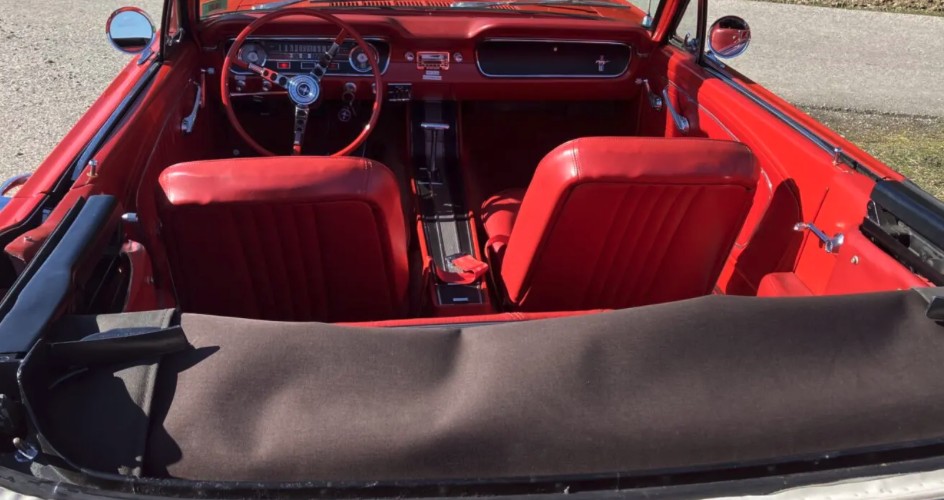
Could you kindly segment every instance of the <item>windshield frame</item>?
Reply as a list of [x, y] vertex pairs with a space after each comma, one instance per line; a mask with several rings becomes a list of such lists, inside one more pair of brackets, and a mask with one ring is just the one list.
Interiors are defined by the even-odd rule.
[[[193, 0], [190, 11], [194, 19], [201, 23], [224, 16], [236, 14], [248, 15], [269, 13], [285, 8], [320, 7], [355, 12], [359, 10], [372, 13], [377, 11], [377, 7], [352, 5], [348, 6], [324, 6], [318, 2], [312, 4], [307, 0]], [[387, 13], [404, 12], [402, 13], [417, 12], [427, 13], [434, 12], [458, 12], [469, 13], [510, 12], [485, 6], [478, 8], [452, 8], [441, 1], [431, 0], [427, 6], [413, 2], [397, 6], [397, 0], [391, 0], [391, 4], [382, 6]], [[613, 0], [614, 9], [626, 9], [639, 14], [641, 21], [647, 13], [642, 5], [650, 4], [649, 0]], [[653, 19], [647, 29], [651, 32], [655, 29], [666, 5], [672, 0], [651, 0], [654, 12], [649, 12]], [[522, 0], [520, 11], [535, 14], [528, 7], [533, 5], [538, 7], [547, 6]], [[603, 15], [579, 15], [575, 11], [575, 17], [590, 17], [608, 20], [620, 20], [619, 18]], [[506, 5], [509, 0], [485, 0], [498, 5]], [[577, 4], [562, 4], [561, 8], [573, 7]], [[221, 6], [225, 7], [212, 8], [208, 10], [208, 6]], [[276, 5], [271, 8], [265, 8], [269, 5]], [[607, 8], [594, 5], [600, 8]]]

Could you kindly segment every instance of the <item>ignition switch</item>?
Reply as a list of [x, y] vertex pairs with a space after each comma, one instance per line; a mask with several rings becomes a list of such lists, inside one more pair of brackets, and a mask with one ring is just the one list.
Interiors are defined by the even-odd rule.
[[356, 114], [354, 110], [353, 105], [357, 88], [356, 84], [352, 82], [347, 82], [344, 86], [342, 97], [342, 106], [338, 113], [338, 120], [344, 123], [349, 122]]

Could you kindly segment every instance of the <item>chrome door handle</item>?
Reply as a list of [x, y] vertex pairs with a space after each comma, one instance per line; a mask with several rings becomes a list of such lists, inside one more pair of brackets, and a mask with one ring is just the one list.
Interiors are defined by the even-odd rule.
[[657, 111], [661, 111], [663, 106], [663, 99], [653, 92], [649, 83], [648, 79], [642, 78], [638, 78], [634, 81], [638, 85], [642, 85], [644, 88], [651, 108]]
[[844, 237], [843, 233], [838, 233], [832, 237], [827, 236], [823, 231], [818, 228], [812, 223], [805, 223], [801, 222], [794, 225], [794, 231], [802, 231], [807, 229], [823, 243], [824, 250], [828, 253], [836, 253], [844, 242]]
[[[185, 134], [191, 133], [195, 125], [199, 109], [203, 107], [204, 101], [203, 87], [200, 83], [192, 82], [196, 87], [196, 94], [194, 104], [191, 113], [182, 120], [181, 127], [181, 131]], [[205, 83], [205, 75], [204, 77], [204, 85]]]
[[195, 101], [191, 113], [182, 120], [181, 129], [184, 134], [188, 134], [192, 132], [196, 121], [199, 110], [201, 106], [203, 89], [199, 84], [195, 83], [197, 89]]
[[685, 133], [689, 132], [690, 126], [688, 119], [677, 112], [672, 104], [668, 94], [668, 86], [662, 90], [662, 95], [663, 99], [674, 122], [676, 127], [680, 132]]

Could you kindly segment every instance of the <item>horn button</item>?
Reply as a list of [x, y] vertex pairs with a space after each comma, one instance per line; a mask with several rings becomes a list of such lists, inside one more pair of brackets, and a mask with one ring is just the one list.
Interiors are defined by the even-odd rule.
[[303, 106], [308, 106], [314, 103], [318, 100], [320, 93], [320, 87], [318, 81], [312, 76], [308, 74], [301, 74], [290, 79], [287, 88], [289, 96], [296, 105]]

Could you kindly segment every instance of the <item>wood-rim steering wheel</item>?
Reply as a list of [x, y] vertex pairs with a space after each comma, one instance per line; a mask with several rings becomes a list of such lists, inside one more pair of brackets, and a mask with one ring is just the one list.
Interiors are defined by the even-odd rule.
[[[249, 135], [239, 122], [232, 104], [229, 89], [230, 71], [233, 66], [251, 71], [265, 80], [286, 90], [289, 98], [295, 104], [293, 155], [301, 154], [310, 107], [321, 98], [321, 82], [331, 62], [346, 39], [351, 37], [365, 54], [371, 55], [375, 51], [350, 25], [333, 15], [313, 9], [296, 8], [277, 11], [263, 16], [246, 26], [237, 37], [226, 55], [221, 72], [221, 100], [231, 125], [246, 143], [261, 155], [270, 156], [276, 155], [262, 146]], [[335, 38], [328, 51], [324, 53], [311, 72], [288, 76], [258, 65], [240, 60], [238, 54], [246, 39], [261, 27], [280, 18], [299, 15], [315, 17], [329, 22], [340, 28], [340, 33]], [[383, 90], [380, 67], [375, 57], [367, 57], [374, 77], [374, 101], [369, 121], [355, 139], [344, 148], [330, 156], [346, 156], [360, 146], [372, 131], [378, 120], [382, 102]]]

